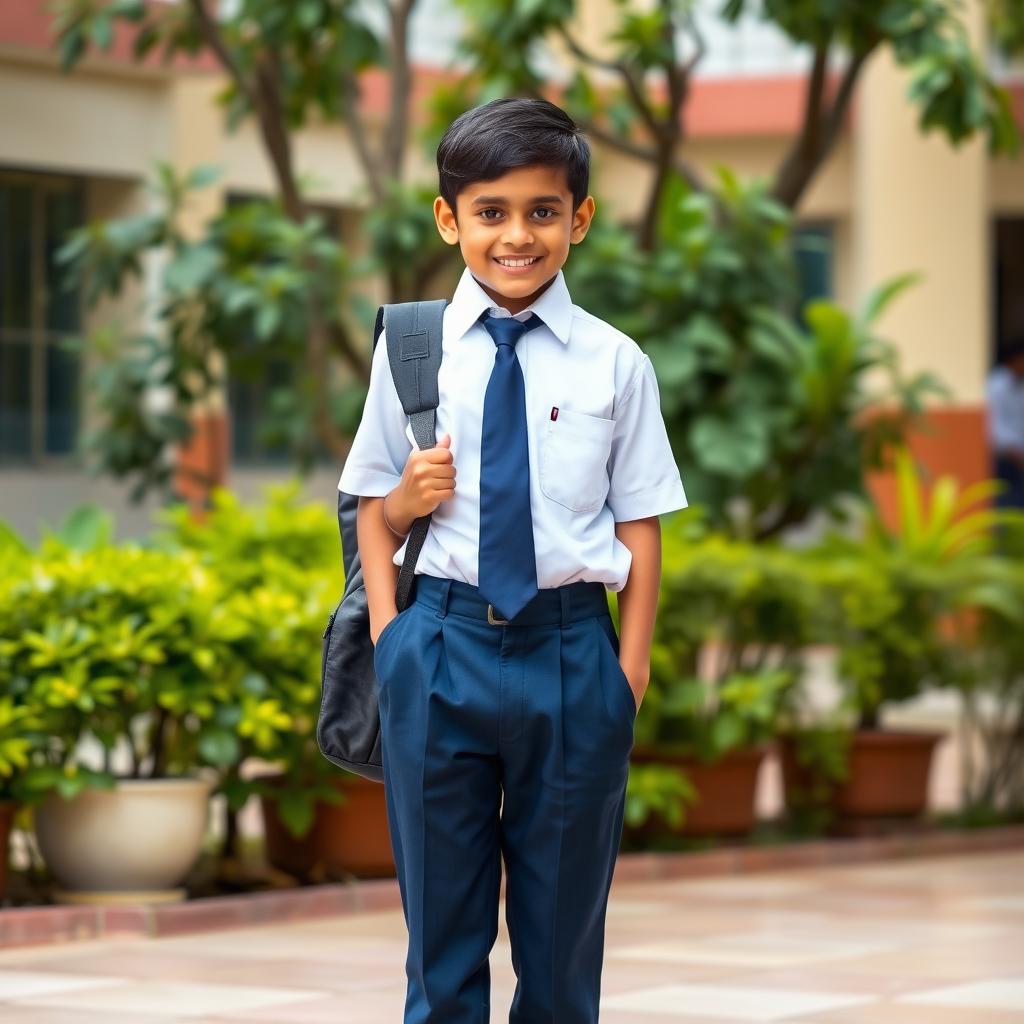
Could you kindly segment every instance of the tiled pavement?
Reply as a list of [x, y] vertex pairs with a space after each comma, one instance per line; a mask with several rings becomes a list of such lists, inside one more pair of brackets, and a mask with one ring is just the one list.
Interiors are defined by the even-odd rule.
[[[616, 883], [609, 913], [601, 1013], [602, 1024], [740, 1024], [744, 1022], [800, 1022], [804, 1024], [1007, 1024], [1024, 1021], [1024, 853], [989, 853], [707, 878]], [[245, 1024], [401, 1024], [404, 992], [404, 924], [400, 910], [166, 939], [76, 943], [0, 951], [0, 1020], [5, 1024], [167, 1024], [172, 1021]], [[506, 1021], [514, 982], [504, 923], [492, 955], [492, 1022]]]

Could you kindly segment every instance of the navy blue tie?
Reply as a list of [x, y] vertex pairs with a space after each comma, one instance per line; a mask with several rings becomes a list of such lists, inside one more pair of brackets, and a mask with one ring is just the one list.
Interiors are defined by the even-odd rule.
[[537, 592], [536, 563], [530, 499], [530, 471], [524, 377], [514, 348], [522, 334], [542, 325], [543, 321], [533, 313], [524, 322], [512, 317], [495, 317], [487, 313], [480, 319], [496, 345], [495, 360], [484, 397], [480, 471], [480, 532], [478, 550], [478, 588], [500, 618], [512, 619]]

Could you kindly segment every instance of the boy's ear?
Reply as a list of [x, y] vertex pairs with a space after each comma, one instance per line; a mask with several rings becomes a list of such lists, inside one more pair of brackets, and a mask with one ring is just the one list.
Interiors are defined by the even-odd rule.
[[582, 241], [586, 235], [595, 212], [596, 205], [592, 196], [588, 195], [581, 203], [574, 215], [570, 238], [571, 243], [576, 244]]
[[437, 227], [441, 236], [446, 243], [450, 245], [458, 244], [458, 226], [455, 214], [445, 199], [441, 196], [437, 196], [434, 201], [433, 210]]

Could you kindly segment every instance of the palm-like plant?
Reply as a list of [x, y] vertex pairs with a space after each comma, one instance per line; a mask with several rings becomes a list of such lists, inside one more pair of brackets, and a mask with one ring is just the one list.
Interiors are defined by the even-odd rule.
[[931, 563], [946, 565], [992, 551], [995, 530], [1001, 526], [1024, 525], [1024, 514], [1011, 510], [992, 508], [987, 503], [1004, 487], [1000, 481], [992, 479], [981, 480], [962, 488], [954, 476], [946, 473], [938, 478], [927, 496], [912, 456], [905, 445], [895, 452], [898, 522], [895, 528], [885, 524], [877, 509], [873, 507], [868, 526], [867, 542], [889, 552], [900, 551], [907, 555]]
[[819, 552], [833, 594], [831, 627], [839, 647], [839, 676], [850, 686], [849, 702], [859, 715], [859, 728], [878, 728], [882, 705], [915, 698], [927, 684], [961, 685], [967, 662], [958, 653], [972, 645], [979, 608], [996, 606], [1009, 615], [1017, 600], [1005, 587], [997, 586], [998, 561], [993, 555], [995, 529], [1024, 526], [1024, 514], [988, 505], [1001, 486], [997, 480], [983, 480], [964, 487], [951, 475], [941, 475], [928, 492], [909, 450], [903, 445], [895, 452], [896, 523], [887, 523], [877, 508], [870, 509], [864, 539], [830, 537]]

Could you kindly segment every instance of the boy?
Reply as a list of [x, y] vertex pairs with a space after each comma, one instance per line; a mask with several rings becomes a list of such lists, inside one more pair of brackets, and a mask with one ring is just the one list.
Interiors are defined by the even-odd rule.
[[[459, 244], [466, 268], [444, 315], [436, 448], [419, 450], [393, 384], [383, 335], [375, 351], [367, 400], [338, 488], [358, 496], [357, 533], [371, 621], [389, 824], [408, 933], [406, 1024], [486, 1024], [490, 1019], [489, 953], [496, 938], [502, 857], [506, 872], [506, 918], [517, 984], [508, 1020], [513, 1024], [590, 1024], [597, 1021], [607, 898], [620, 837], [634, 718], [646, 687], [660, 575], [660, 515], [688, 504], [662, 421], [654, 369], [636, 342], [572, 303], [561, 271], [570, 247], [585, 238], [593, 213], [587, 143], [567, 114], [546, 101], [508, 97], [469, 110], [450, 126], [436, 152], [441, 192], [433, 204], [438, 231], [449, 245]], [[434, 513], [416, 567], [414, 601], [396, 615], [396, 585], [413, 519]], [[608, 609], [606, 589], [618, 591], [621, 644]]]

